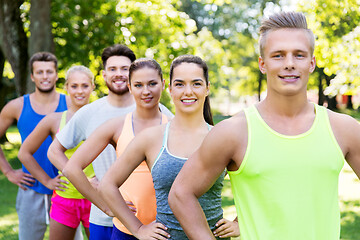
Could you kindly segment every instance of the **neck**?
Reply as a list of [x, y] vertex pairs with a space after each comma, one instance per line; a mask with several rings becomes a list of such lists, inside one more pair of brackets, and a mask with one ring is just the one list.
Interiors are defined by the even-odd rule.
[[109, 92], [107, 99], [107, 100], [112, 106], [117, 107], [126, 107], [130, 106], [135, 103], [134, 102], [133, 96], [128, 92], [122, 95], [118, 95], [110, 91]]
[[159, 118], [160, 115], [161, 117], [161, 113], [159, 109], [159, 105], [157, 105], [152, 108], [142, 108], [138, 106], [136, 106], [136, 108], [134, 112], [133, 111], [133, 116], [138, 119], [141, 120], [146, 120], [150, 119]]
[[293, 116], [297, 115], [309, 106], [309, 101], [308, 101], [306, 93], [302, 95], [290, 96], [279, 96], [273, 97], [272, 95], [268, 95], [259, 105], [259, 108], [266, 112], [270, 112], [274, 113], [278, 115], [289, 116]]
[[175, 116], [172, 121], [176, 126], [184, 131], [186, 130], [189, 131], [193, 131], [193, 129], [196, 129], [201, 127], [205, 125], [207, 125], [205, 119], [204, 119], [202, 111], [201, 112], [193, 114], [184, 113], [178, 112], [175, 113]]
[[43, 104], [46, 104], [51, 103], [57, 99], [59, 95], [60, 94], [56, 92], [55, 89], [53, 91], [47, 92], [41, 92], [40, 90], [36, 89], [35, 88], [35, 92], [32, 95], [33, 99], [37, 101], [36, 102]]

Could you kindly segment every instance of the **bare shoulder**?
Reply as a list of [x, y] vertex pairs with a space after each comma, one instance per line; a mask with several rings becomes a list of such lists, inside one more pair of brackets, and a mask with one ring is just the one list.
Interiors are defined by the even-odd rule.
[[329, 119], [332, 130], [337, 141], [345, 156], [356, 148], [360, 145], [360, 125], [358, 121], [350, 116], [345, 114], [338, 113], [328, 110]]
[[235, 141], [238, 142], [247, 137], [247, 124], [245, 114], [243, 111], [234, 116], [222, 121], [215, 126], [210, 132], [208, 136], [212, 138], [218, 142], [225, 140], [227, 142], [223, 144], [225, 144]]
[[1, 113], [2, 117], [15, 119], [18, 120], [21, 114], [21, 113], [23, 106], [23, 97], [19, 97], [17, 98], [12, 100], [5, 105], [1, 111]]
[[160, 125], [147, 128], [141, 131], [136, 137], [138, 139], [145, 143], [151, 145], [157, 142], [162, 142], [166, 126], [166, 124], [162, 124], [164, 125]]
[[102, 128], [108, 133], [111, 135], [112, 135], [112, 141], [117, 142], [117, 141], [120, 136], [122, 132], [125, 118], [125, 116], [120, 116], [111, 119], [102, 124]]
[[357, 120], [350, 116], [345, 114], [334, 112], [330, 110], [327, 110], [331, 126], [333, 130], [334, 131], [338, 132], [350, 131], [350, 132], [354, 130], [353, 128], [355, 128], [356, 129], [360, 127], [359, 123]]

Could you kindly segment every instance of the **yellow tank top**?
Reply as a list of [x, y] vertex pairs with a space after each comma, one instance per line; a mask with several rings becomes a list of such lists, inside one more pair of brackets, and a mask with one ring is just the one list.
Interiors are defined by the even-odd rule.
[[242, 164], [238, 170], [229, 172], [242, 238], [244, 240], [338, 240], [340, 236], [340, 214], [338, 202], [338, 177], [344, 163], [344, 156], [333, 134], [328, 117], [327, 110], [323, 107], [315, 105], [316, 116], [312, 126], [308, 131], [296, 136], [290, 136], [279, 134], [269, 127], [261, 117], [255, 106], [249, 108], [245, 110], [248, 129], [248, 146]]
[[[66, 181], [70, 183], [69, 184], [65, 184], [68, 188], [64, 191], [55, 191], [57, 192], [55, 193], [64, 198], [79, 199], [83, 199], [85, 198], [73, 185], [66, 177], [61, 177], [61, 179]], [[88, 165], [84, 170], [85, 175], [89, 178], [91, 178], [95, 176], [92, 164]], [[64, 127], [66, 123], [66, 119], [67, 111], [64, 111], [62, 115], [62, 116], [59, 127], [59, 131]], [[65, 154], [69, 159], [76, 150], [81, 144], [82, 142], [79, 145], [72, 149], [66, 150]], [[58, 173], [61, 174], [60, 170]]]
[[[120, 192], [126, 201], [131, 201], [134, 205], [137, 211], [135, 215], [143, 224], [148, 224], [152, 222], [156, 219], [156, 203], [155, 192], [154, 188], [151, 174], [145, 161], [143, 161], [133, 172], [120, 188]], [[127, 146], [134, 137], [134, 134], [132, 120], [132, 113], [128, 113], [125, 118], [121, 134], [118, 140], [116, 150], [117, 158], [123, 153]], [[116, 218], [113, 218], [113, 222], [116, 228], [123, 232], [130, 234], [132, 233]], [[167, 123], [168, 119], [166, 115], [162, 114], [161, 123]]]

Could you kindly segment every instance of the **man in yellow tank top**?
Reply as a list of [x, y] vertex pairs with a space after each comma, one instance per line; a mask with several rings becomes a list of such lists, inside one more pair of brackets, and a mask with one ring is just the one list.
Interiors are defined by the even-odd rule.
[[242, 240], [305, 240], [334, 240], [340, 238], [340, 213], [338, 203], [338, 177], [345, 159], [360, 177], [360, 126], [356, 120], [348, 116], [330, 111], [307, 100], [307, 85], [309, 74], [313, 72], [316, 64], [314, 54], [314, 36], [311, 30], [307, 28], [306, 18], [302, 13], [282, 12], [271, 16], [263, 22], [260, 28], [260, 50], [259, 65], [260, 71], [267, 76], [267, 96], [263, 101], [216, 125], [203, 142], [202, 146], [189, 159], [173, 184], [169, 197], [169, 204], [190, 239], [215, 239], [207, 225], [197, 199], [206, 191], [225, 168], [229, 171]]

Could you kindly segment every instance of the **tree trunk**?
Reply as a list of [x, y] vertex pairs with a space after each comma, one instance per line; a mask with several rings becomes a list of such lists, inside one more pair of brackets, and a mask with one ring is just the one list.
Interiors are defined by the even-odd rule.
[[323, 83], [322, 79], [323, 80], [322, 76], [319, 76], [318, 92], [318, 105], [322, 105], [320, 106], [324, 105], [325, 96], [323, 92], [323, 88], [322, 81]]
[[41, 51], [45, 51], [54, 53], [54, 48], [52, 32], [51, 17], [51, 0], [32, 0], [30, 10], [30, 30], [31, 34], [29, 40], [29, 56], [31, 56], [35, 53]]
[[[29, 56], [32, 56], [35, 52], [45, 51], [54, 53], [54, 48], [52, 32], [51, 20], [50, 15], [51, 17], [51, 0], [31, 0], [31, 4], [29, 16], [30, 18], [30, 30], [31, 34], [29, 38]], [[27, 84], [28, 82], [28, 88], [32, 88], [34, 87], [29, 74]]]
[[15, 82], [16, 92], [18, 96], [22, 95], [30, 91], [27, 87], [28, 63], [28, 41], [23, 27], [23, 23], [20, 17], [20, 6], [25, 1], [17, 0], [0, 0], [0, 38], [1, 48], [6, 58], [9, 62], [15, 75], [14, 82]]

